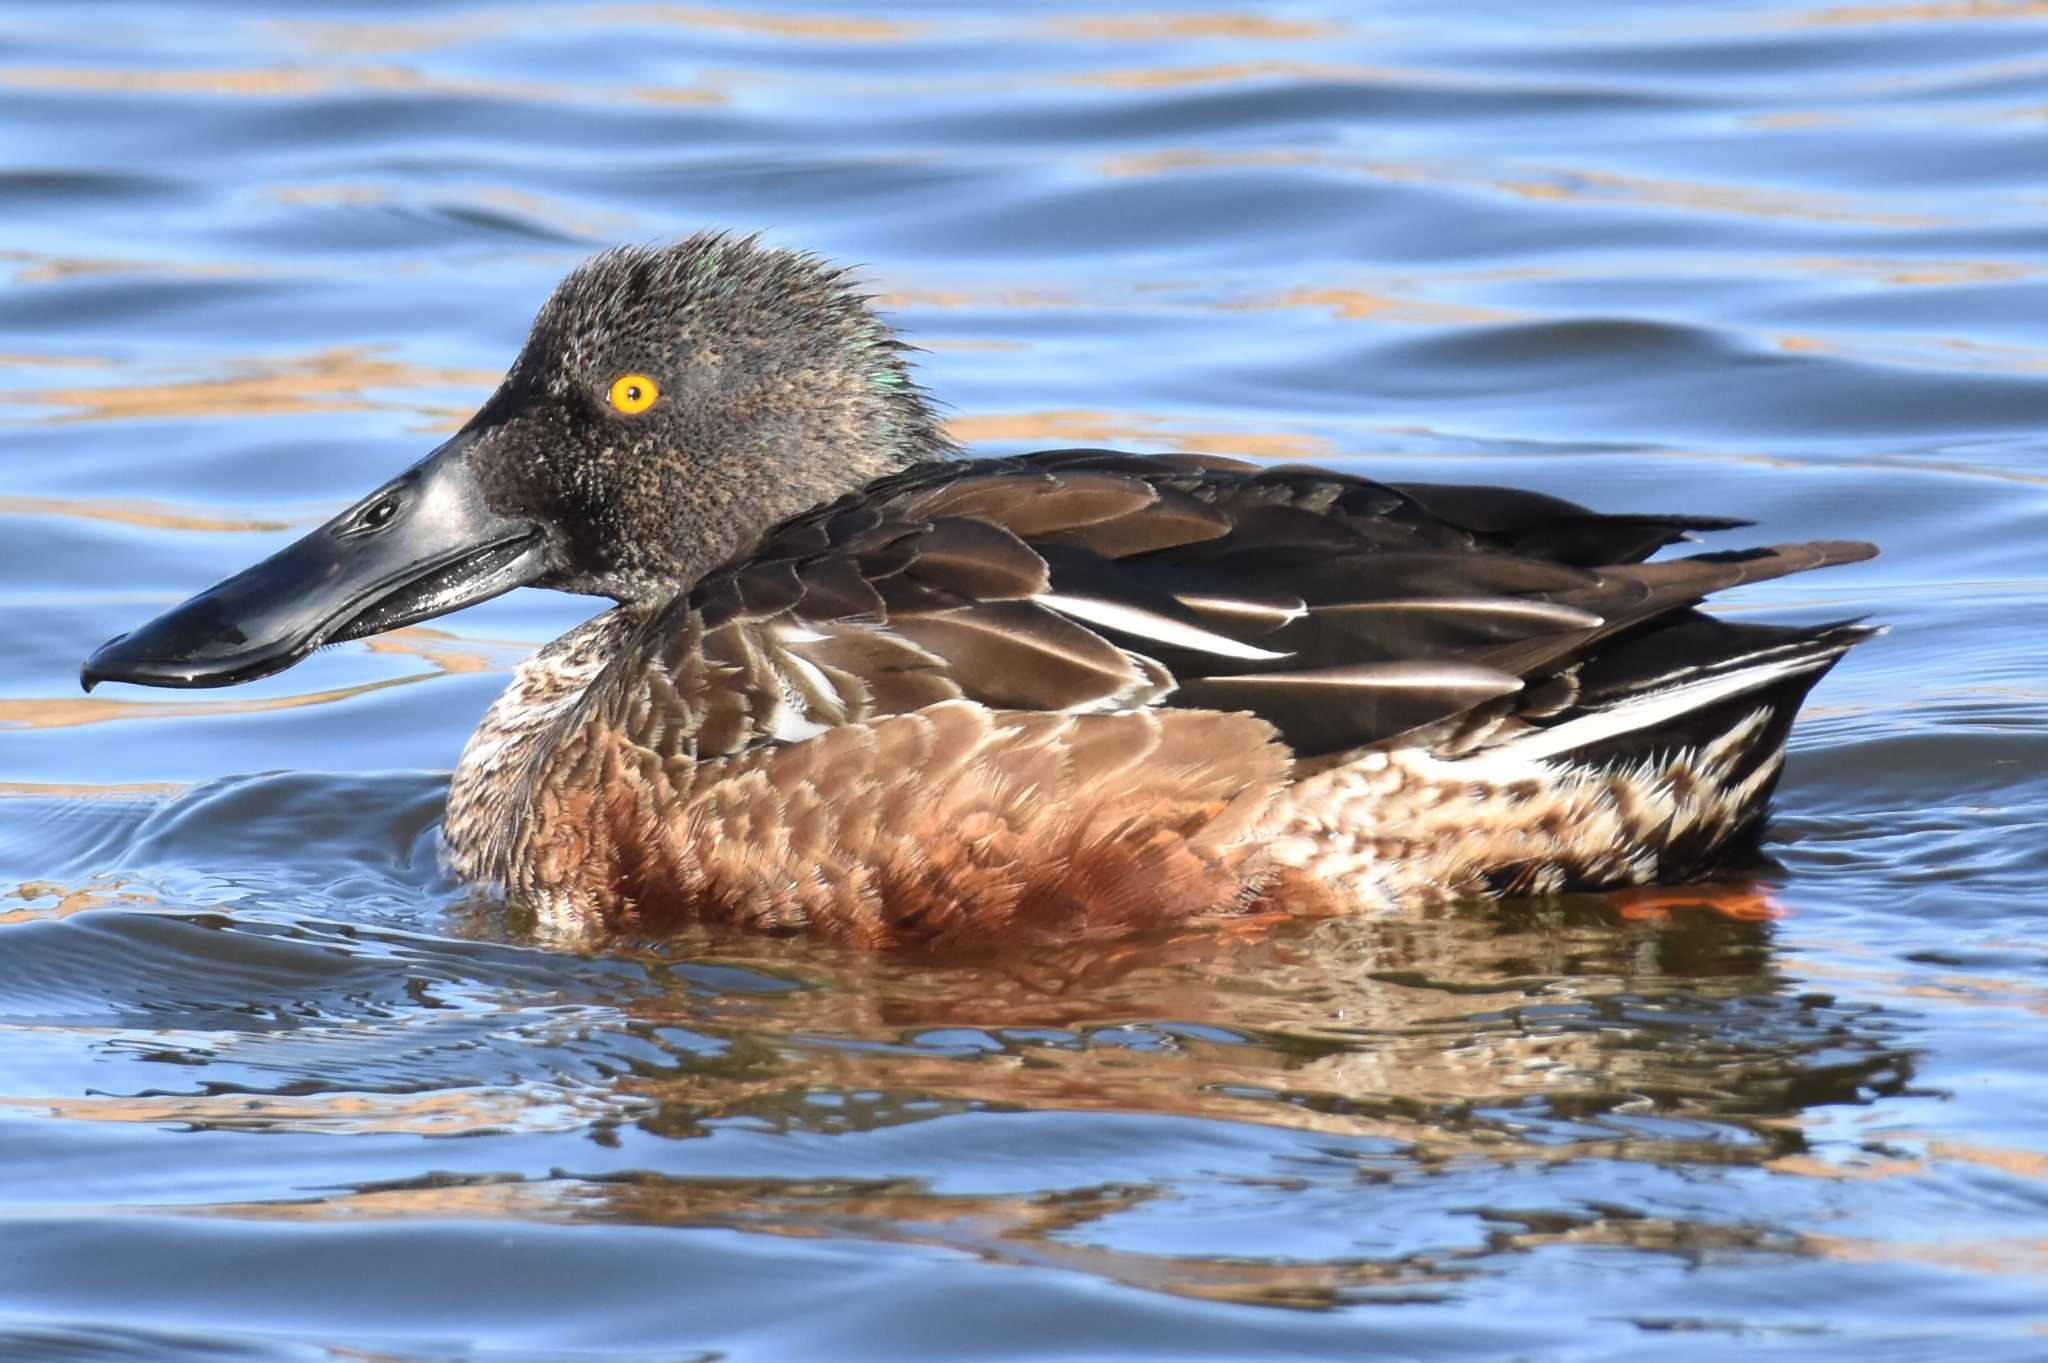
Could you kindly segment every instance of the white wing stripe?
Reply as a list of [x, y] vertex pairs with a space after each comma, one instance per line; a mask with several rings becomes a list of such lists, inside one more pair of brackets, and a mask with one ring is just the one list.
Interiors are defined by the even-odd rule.
[[1493, 748], [1488, 756], [1537, 761], [1620, 734], [1650, 727], [1729, 698], [1762, 688], [1785, 677], [1823, 668], [1833, 662], [1835, 654], [1818, 656], [1807, 655], [1745, 668], [1731, 673], [1683, 683], [1646, 695], [1632, 698], [1549, 729], [1538, 729]]
[[1265, 650], [1224, 635], [1194, 626], [1145, 609], [1096, 598], [1047, 592], [1031, 598], [1039, 604], [1073, 618], [1173, 646], [1241, 659], [1266, 660], [1288, 657], [1288, 653]]
[[1561, 629], [1588, 629], [1601, 627], [1606, 622], [1600, 615], [1567, 605], [1525, 598], [1472, 596], [1468, 597], [1418, 597], [1356, 602], [1337, 602], [1310, 608], [1315, 613], [1427, 612], [1433, 614], [1475, 614], [1525, 619], [1551, 624]]

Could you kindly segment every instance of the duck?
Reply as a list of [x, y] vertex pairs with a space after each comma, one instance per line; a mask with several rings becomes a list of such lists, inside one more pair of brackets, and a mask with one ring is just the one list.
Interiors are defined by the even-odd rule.
[[1375, 479], [1311, 465], [1083, 448], [973, 457], [950, 440], [901, 340], [848, 268], [750, 236], [711, 232], [597, 253], [553, 289], [499, 387], [450, 439], [298, 541], [93, 652], [80, 679], [173, 687], [227, 686], [280, 672], [322, 647], [405, 627], [531, 585], [611, 603], [519, 665], [453, 767], [441, 837], [455, 873], [529, 907], [543, 936], [577, 942], [700, 929], [811, 935], [874, 950], [1065, 942], [1271, 916], [1415, 912], [1455, 902], [1679, 884], [1709, 876], [1754, 846], [1808, 690], [1874, 628], [1853, 619], [1800, 627], [1729, 620], [1701, 609], [1714, 592], [1873, 556], [1869, 543], [1828, 541], [1655, 555], [1750, 522], [1707, 515], [1598, 511], [1535, 490]]

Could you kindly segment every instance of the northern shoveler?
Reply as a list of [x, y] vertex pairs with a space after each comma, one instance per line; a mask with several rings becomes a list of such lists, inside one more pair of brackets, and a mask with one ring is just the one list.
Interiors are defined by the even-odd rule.
[[1685, 880], [1707, 872], [1758, 829], [1794, 715], [1812, 684], [1871, 629], [1849, 622], [1802, 629], [1726, 622], [1696, 609], [1709, 592], [1873, 555], [1862, 542], [1792, 544], [1647, 562], [1660, 548], [1744, 522], [1681, 514], [1602, 514], [1537, 492], [1378, 481], [1310, 467], [1078, 448], [999, 458], [959, 458], [888, 330], [844, 272], [812, 256], [710, 233], [596, 256], [557, 287], [498, 391], [445, 445], [292, 546], [96, 651], [82, 676], [175, 687], [228, 685], [284, 669], [320, 647], [428, 619], [530, 583], [617, 603], [522, 664], [463, 752], [449, 792], [444, 838], [459, 871], [531, 903], [557, 935], [657, 931], [694, 920], [882, 946], [1084, 936], [1270, 907], [1332, 911]]

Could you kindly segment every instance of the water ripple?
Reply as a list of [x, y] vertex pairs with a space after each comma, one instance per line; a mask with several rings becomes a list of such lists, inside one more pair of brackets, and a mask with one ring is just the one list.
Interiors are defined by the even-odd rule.
[[[138, 2], [106, 17], [18, 6], [0, 64], [10, 142], [0, 288], [0, 597], [11, 661], [0, 690], [0, 1202], [17, 1255], [0, 1287], [0, 1355], [40, 1358], [1632, 1358], [2038, 1356], [2048, 1153], [2038, 1030], [2048, 1010], [2043, 541], [2048, 378], [2037, 127], [2048, 100], [2048, 30], [2033, 2], [1798, 3], [1244, 9], [494, 3], [414, 16], [366, 4], [298, 14]], [[1753, 517], [1755, 541], [1854, 536], [1885, 544], [1877, 562], [1741, 593], [1728, 608], [1757, 619], [1870, 615], [1892, 629], [1829, 676], [1800, 728], [1764, 855], [1729, 882], [1662, 899], [1590, 899], [986, 960], [874, 960], [800, 942], [693, 937], [582, 956], [533, 949], [517, 913], [445, 875], [436, 823], [448, 765], [510, 665], [594, 604], [522, 592], [446, 622], [324, 651], [293, 672], [223, 696], [78, 693], [77, 660], [138, 617], [236, 569], [427, 450], [488, 394], [553, 280], [597, 243], [657, 238], [713, 222], [862, 263], [962, 439], [987, 450], [1098, 443], [1324, 461], [1379, 477], [1514, 482], [1609, 507]]]

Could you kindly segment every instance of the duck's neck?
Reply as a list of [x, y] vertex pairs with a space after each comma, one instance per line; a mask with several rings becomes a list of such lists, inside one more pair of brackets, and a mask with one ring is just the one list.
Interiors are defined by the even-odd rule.
[[509, 685], [491, 706], [466, 745], [452, 775], [443, 829], [454, 869], [465, 878], [480, 881], [499, 881], [507, 864], [521, 811], [517, 806], [528, 788], [525, 775], [538, 755], [547, 749], [583, 694], [651, 612], [648, 607], [621, 604], [551, 641], [517, 668]]
[[[914, 440], [831, 461], [810, 458], [791, 461], [786, 467], [798, 471], [763, 482], [757, 469], [752, 484], [703, 493], [691, 519], [690, 545], [647, 565], [576, 583], [568, 589], [613, 594], [622, 603], [557, 638], [520, 665], [467, 743], [452, 775], [443, 829], [454, 869], [469, 880], [498, 881], [509, 862], [533, 765], [550, 748], [586, 691], [639, 627], [705, 571], [746, 552], [780, 521], [858, 489], [872, 480], [954, 452], [912, 388], [910, 407], [927, 415]], [[652, 527], [621, 535], [626, 544], [658, 543]], [[666, 523], [675, 521], [673, 509], [662, 512]]]

